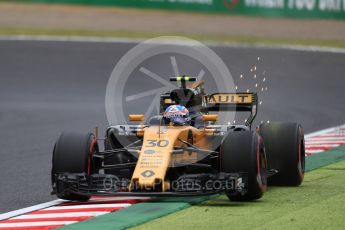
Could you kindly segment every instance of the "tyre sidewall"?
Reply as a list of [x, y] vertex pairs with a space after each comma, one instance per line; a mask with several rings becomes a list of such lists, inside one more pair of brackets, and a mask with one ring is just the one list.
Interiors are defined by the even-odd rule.
[[224, 138], [221, 147], [221, 171], [228, 173], [236, 173], [243, 172], [247, 173], [248, 181], [248, 192], [243, 195], [237, 192], [233, 193], [227, 192], [229, 199], [236, 201], [247, 201], [261, 198], [267, 188], [266, 175], [266, 168], [262, 169], [262, 162], [263, 160], [266, 167], [266, 159], [263, 150], [264, 152], [263, 142], [260, 136], [254, 132], [250, 131], [239, 131], [230, 133]]

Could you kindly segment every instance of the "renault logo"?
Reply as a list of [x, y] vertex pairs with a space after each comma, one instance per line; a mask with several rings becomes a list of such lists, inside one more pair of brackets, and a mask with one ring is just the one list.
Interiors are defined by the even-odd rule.
[[144, 177], [149, 178], [147, 177], [151, 177], [156, 174], [151, 170], [147, 170], [143, 172], [140, 174]]

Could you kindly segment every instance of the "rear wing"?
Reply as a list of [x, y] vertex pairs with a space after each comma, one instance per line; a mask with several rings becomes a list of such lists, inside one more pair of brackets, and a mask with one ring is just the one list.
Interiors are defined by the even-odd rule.
[[256, 93], [216, 93], [208, 95], [205, 95], [204, 88], [204, 80], [199, 80], [195, 77], [184, 76], [179, 76], [170, 78], [170, 81], [175, 82], [181, 82], [181, 87], [170, 92], [161, 95], [160, 100], [160, 112], [163, 113], [168, 106], [173, 105], [178, 103], [187, 107], [190, 112], [197, 112], [206, 113], [214, 111], [214, 112], [229, 111], [235, 111], [250, 112], [250, 116], [246, 121], [245, 125], [250, 126], [254, 120], [257, 114], [258, 97]]
[[210, 95], [205, 95], [203, 99], [203, 105], [207, 111], [234, 111], [251, 112], [250, 117], [246, 120], [246, 125], [250, 127], [255, 118], [257, 114], [258, 97], [256, 93], [215, 93]]

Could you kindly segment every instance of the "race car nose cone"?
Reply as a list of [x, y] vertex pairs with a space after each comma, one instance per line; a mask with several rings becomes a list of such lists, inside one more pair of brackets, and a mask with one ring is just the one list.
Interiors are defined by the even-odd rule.
[[151, 170], [147, 170], [143, 172], [140, 174], [144, 177], [149, 178], [147, 177], [151, 177], [156, 174]]

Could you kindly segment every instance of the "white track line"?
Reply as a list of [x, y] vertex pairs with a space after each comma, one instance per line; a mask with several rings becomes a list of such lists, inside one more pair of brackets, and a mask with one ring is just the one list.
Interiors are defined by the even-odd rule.
[[306, 151], [306, 154], [314, 154], [323, 152], [326, 150], [310, 150]]
[[340, 146], [340, 144], [305, 144], [305, 148], [307, 149], [308, 148], [322, 148], [320, 147], [327, 148], [332, 148]]
[[89, 201], [116, 201], [125, 200], [123, 201], [128, 200], [146, 200], [150, 199], [150, 197], [132, 196], [134, 197], [127, 196], [129, 197], [123, 196], [119, 197], [91, 197], [93, 198]]
[[25, 208], [9, 212], [5, 213], [0, 215], [0, 220], [4, 220], [7, 219], [27, 213], [39, 210], [53, 206], [55, 206], [63, 203], [67, 201], [64, 200], [59, 199], [40, 204]]
[[136, 39], [126, 38], [112, 38], [88, 36], [58, 36], [40, 35], [36, 36], [26, 35], [0, 35], [0, 40], [24, 41], [38, 41], [69, 42], [84, 42], [105, 43], [138, 43], [143, 41], [147, 39], [141, 38]]
[[344, 125], [333, 127], [318, 131], [305, 135], [305, 139], [307, 139], [317, 136], [322, 135], [327, 133], [332, 132], [334, 131], [345, 127], [345, 123]]
[[[142, 38], [110, 38], [86, 36], [59, 36], [39, 35], [35, 36], [29, 35], [1, 35], [0, 40], [25, 41], [43, 41], [66, 42], [83, 42], [106, 43], [139, 43], [148, 39]], [[205, 41], [203, 43], [209, 46], [218, 47], [246, 48], [276, 49], [280, 49], [296, 51], [319, 52], [338, 53], [345, 54], [345, 49], [339, 48], [329, 47], [311, 46], [295, 45], [283, 44], [279, 45], [275, 44], [253, 43], [241, 43], [235, 42], [223, 43], [219, 42]], [[179, 41], [177, 40], [170, 40], [173, 42]]]
[[10, 219], [12, 220], [16, 220], [35, 219], [53, 218], [70, 217], [87, 217], [103, 215], [108, 213], [110, 212], [106, 212], [102, 211], [103, 212], [78, 212], [62, 213], [58, 213], [40, 214], [29, 214], [18, 216]]
[[345, 143], [345, 141], [310, 141], [306, 142], [308, 145], [314, 144], [318, 145], [319, 144], [339, 144], [344, 145]]
[[[52, 201], [40, 204], [25, 208], [5, 213], [0, 215], [0, 221], [3, 220], [22, 215], [26, 213], [27, 213], [40, 210], [68, 202], [65, 200], [58, 199]], [[125, 200], [123, 201], [130, 200], [147, 200], [151, 198], [147, 197], [134, 197], [136, 196], [131, 197], [127, 196], [129, 197], [96, 197], [89, 200], [94, 202], [101, 201], [118, 201]], [[69, 205], [65, 207], [69, 207], [71, 209], [77, 205]]]
[[23, 227], [24, 230], [24, 227], [31, 227], [48, 226], [56, 226], [67, 225], [72, 224], [77, 222], [79, 221], [44, 221], [40, 222], [29, 222], [11, 223], [0, 223], [0, 229], [3, 228], [19, 227]]
[[99, 204], [81, 205], [76, 205], [60, 206], [56, 206], [44, 209], [45, 210], [60, 210], [77, 209], [84, 209], [101, 208], [119, 208], [131, 206], [131, 204], [127, 203], [122, 203], [118, 204]]
[[319, 136], [321, 137], [313, 137], [309, 138], [306, 140], [305, 141], [305, 142], [312, 141], [345, 141], [345, 137], [325, 137]]

